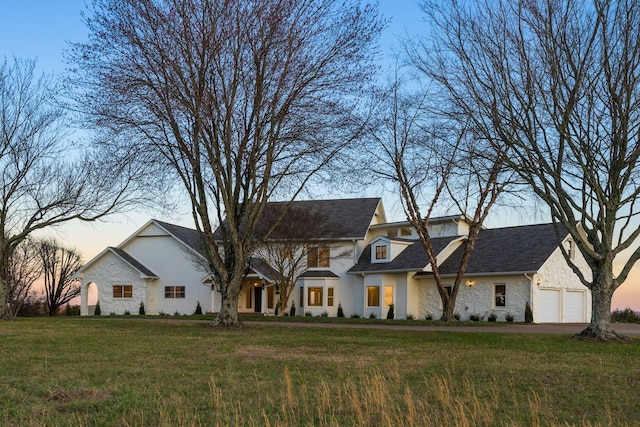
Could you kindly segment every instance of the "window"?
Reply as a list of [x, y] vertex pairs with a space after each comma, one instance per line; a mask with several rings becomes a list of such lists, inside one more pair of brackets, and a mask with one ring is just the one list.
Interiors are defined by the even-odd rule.
[[401, 231], [401, 236], [411, 236], [412, 234], [412, 232], [410, 228], [402, 228]]
[[334, 289], [333, 287], [329, 287], [328, 289], [328, 293], [327, 306], [334, 306]]
[[132, 298], [132, 285], [114, 285], [113, 288], [113, 298]]
[[245, 304], [245, 308], [252, 308], [252, 291], [253, 287], [251, 285], [247, 286], [247, 287], [245, 295], [246, 299]]
[[453, 295], [452, 294], [453, 287], [450, 285], [445, 285], [447, 286], [443, 286], [449, 296]]
[[308, 290], [308, 306], [322, 306], [323, 294], [323, 289], [320, 287], [309, 287]]
[[283, 259], [292, 259], [293, 257], [293, 253], [291, 248], [289, 247], [284, 247], [280, 249], [280, 257]]
[[505, 307], [506, 305], [506, 285], [504, 284], [495, 284], [494, 286], [495, 300], [495, 307]]
[[393, 287], [391, 286], [385, 286], [385, 306], [389, 307], [392, 303], [393, 305]]
[[380, 301], [380, 288], [377, 286], [368, 286], [367, 289], [367, 306], [370, 307], [378, 307], [380, 304], [379, 299]]
[[330, 267], [330, 252], [329, 247], [315, 247], [309, 247], [307, 253], [307, 264], [308, 268], [319, 267]]
[[185, 298], [185, 287], [183, 286], [165, 286], [165, 298]]
[[398, 230], [396, 229], [392, 229], [387, 231], [387, 237], [394, 238], [392, 237], [397, 237], [398, 233]]
[[273, 309], [274, 305], [274, 292], [275, 286], [271, 286], [267, 287], [267, 308], [272, 309]]
[[386, 260], [387, 258], [387, 246], [385, 245], [376, 245], [375, 248], [375, 259], [378, 260]]
[[569, 258], [573, 260], [575, 251], [574, 248], [574, 243], [570, 238], [567, 242], [567, 251]]

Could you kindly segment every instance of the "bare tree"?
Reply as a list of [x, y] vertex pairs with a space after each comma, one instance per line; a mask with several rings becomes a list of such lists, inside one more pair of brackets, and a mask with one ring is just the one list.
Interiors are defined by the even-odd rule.
[[332, 237], [341, 234], [340, 224], [330, 223], [324, 213], [311, 210], [307, 205], [300, 205], [285, 203], [268, 203], [263, 212], [256, 230], [256, 235], [261, 242], [254, 255], [267, 263], [273, 271], [275, 283], [278, 295], [276, 306], [278, 314], [284, 315], [289, 303], [291, 295], [300, 276], [309, 269], [309, 263], [321, 265], [324, 261], [328, 264], [330, 255], [333, 251], [334, 258], [348, 254], [335, 251], [340, 247]]
[[[267, 200], [276, 192], [294, 198], [306, 182], [360, 132], [361, 119], [356, 115], [361, 94], [372, 72], [371, 59], [383, 24], [375, 8], [352, 0], [339, 4], [324, 0], [124, 0], [97, 0], [88, 19], [89, 42], [76, 44], [71, 58], [79, 66], [78, 83], [85, 89], [80, 103], [112, 137], [113, 150], [139, 148], [144, 162], [164, 168], [163, 176], [172, 175], [188, 194], [195, 224], [203, 239], [203, 246], [213, 279], [222, 296], [221, 309], [213, 325], [238, 326], [237, 301], [249, 257], [255, 249], [254, 230]], [[221, 240], [213, 234], [220, 224]]]
[[[561, 246], [565, 258], [585, 286], [591, 290], [593, 304], [591, 323], [580, 335], [586, 338], [604, 340], [619, 337], [610, 326], [610, 307], [612, 294], [627, 278], [633, 266], [640, 257], [638, 216], [640, 133], [640, 2], [624, 0], [547, 0], [510, 2], [494, 1], [444, 3], [425, 1], [424, 7], [435, 33], [414, 49], [414, 60], [425, 73], [447, 91], [455, 113], [467, 117], [489, 142], [507, 145], [511, 151], [504, 159], [548, 206], [553, 220], [565, 227], [589, 266], [590, 274], [583, 273], [574, 263], [570, 254]], [[615, 275], [614, 260], [622, 255], [625, 259], [623, 269]]]
[[[422, 245], [430, 262], [430, 266], [443, 306], [442, 320], [455, 321], [455, 304], [459, 288], [463, 280], [467, 265], [482, 226], [491, 209], [511, 182], [513, 173], [505, 169], [503, 160], [490, 147], [478, 140], [466, 122], [462, 123], [440, 115], [433, 105], [436, 96], [420, 88], [413, 81], [413, 93], [407, 89], [406, 83], [396, 76], [395, 81], [389, 85], [377, 104], [380, 109], [377, 114], [379, 120], [368, 130], [375, 147], [366, 152], [376, 153], [375, 173], [398, 186], [404, 211], [408, 220], [416, 230]], [[468, 233], [461, 242], [462, 254], [455, 279], [450, 292], [445, 288], [437, 258], [438, 253], [433, 244], [429, 226], [432, 215], [444, 207], [451, 207], [466, 218]]]
[[79, 295], [80, 295], [80, 281], [72, 275], [82, 266], [81, 255], [77, 250], [63, 247], [55, 238], [42, 238], [35, 242], [36, 250], [41, 263], [44, 282], [44, 288], [47, 307], [49, 316], [54, 316], [58, 311], [60, 307]]
[[42, 275], [42, 265], [39, 259], [34, 241], [27, 236], [17, 247], [13, 252], [9, 260], [8, 291], [7, 303], [8, 305], [8, 316], [12, 318], [18, 315], [23, 305], [32, 296], [33, 285]]
[[75, 147], [66, 140], [65, 110], [56, 102], [58, 88], [51, 77], [45, 76], [38, 78], [34, 75], [35, 61], [15, 59], [10, 65], [6, 60], [0, 63], [0, 313], [0, 319], [9, 319], [13, 316], [7, 305], [9, 299], [12, 255], [16, 249], [33, 231], [60, 224], [73, 219], [93, 221], [126, 206], [131, 201], [129, 197], [133, 182], [128, 177], [131, 173], [130, 166], [126, 161], [110, 163], [113, 156], [106, 156], [89, 148]]

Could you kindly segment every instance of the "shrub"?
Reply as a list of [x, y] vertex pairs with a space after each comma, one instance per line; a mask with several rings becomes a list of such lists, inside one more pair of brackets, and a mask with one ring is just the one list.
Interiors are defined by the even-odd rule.
[[611, 313], [611, 322], [624, 323], [640, 323], [640, 317], [630, 308], [626, 308], [623, 310], [616, 310]]
[[202, 315], [202, 309], [200, 304], [198, 300], [197, 303], [196, 308], [194, 314], [197, 315]]
[[469, 321], [470, 320], [471, 321], [479, 321], [480, 319], [480, 315], [478, 314], [472, 314], [471, 313]]
[[510, 313], [507, 313], [505, 317], [506, 321], [509, 322], [513, 322], [514, 320], [514, 315]]
[[80, 314], [80, 306], [76, 305], [71, 306], [68, 302], [65, 307], [65, 315], [68, 316], [79, 316]]
[[101, 316], [101, 309], [99, 301], [97, 301], [95, 307], [94, 315], [97, 316]]
[[160, 311], [159, 314], [159, 316], [164, 316], [167, 314], [163, 311]]
[[425, 320], [433, 320], [433, 314], [431, 312], [427, 312], [425, 316]]
[[345, 316], [343, 310], [343, 309], [340, 303], [338, 305], [337, 313], [337, 317], [341, 317], [344, 318]]
[[304, 314], [305, 317], [312, 317], [312, 313], [310, 311], [306, 311]]
[[360, 318], [360, 315], [356, 313], [354, 313], [349, 317], [354, 318]]
[[454, 313], [454, 318], [459, 321], [460, 319], [460, 314], [458, 313]]
[[386, 318], [389, 319], [394, 319], [394, 304], [390, 304], [389, 307], [389, 309]]
[[496, 322], [497, 318], [497, 314], [495, 312], [491, 312], [488, 317], [488, 322]]
[[129, 310], [125, 310], [124, 315], [128, 316], [132, 314], [130, 312]]
[[323, 317], [328, 317], [328, 313], [329, 312], [325, 311], [323, 312], [322, 312], [320, 316]]
[[109, 314], [109, 316], [116, 316], [116, 313], [113, 311], [112, 310]]
[[176, 310], [174, 313], [174, 316], [180, 316], [181, 315], [179, 311]]
[[295, 303], [293, 300], [292, 302], [289, 315], [292, 317], [294, 317], [296, 313], [296, 310]]
[[532, 323], [533, 321], [533, 315], [532, 310], [528, 302], [527, 301], [525, 308], [525, 312], [524, 319], [525, 323]]
[[369, 316], [370, 319], [376, 319], [377, 317], [375, 313], [373, 312], [371, 312]]
[[407, 314], [406, 317], [407, 320], [414, 320], [414, 316], [411, 314]]
[[139, 315], [145, 315], [145, 309], [144, 302], [140, 302], [139, 313]]

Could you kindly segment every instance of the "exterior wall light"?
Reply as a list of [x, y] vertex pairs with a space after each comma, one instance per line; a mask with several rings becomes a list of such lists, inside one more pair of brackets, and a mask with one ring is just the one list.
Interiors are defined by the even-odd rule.
[[475, 285], [475, 281], [470, 279], [466, 281], [466, 286], [469, 287], [473, 287]]

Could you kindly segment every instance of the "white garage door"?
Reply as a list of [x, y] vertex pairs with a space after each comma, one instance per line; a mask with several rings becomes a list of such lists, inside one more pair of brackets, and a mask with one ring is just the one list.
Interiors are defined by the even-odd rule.
[[585, 307], [586, 293], [583, 291], [566, 291], [564, 297], [564, 321], [567, 322], [577, 323], [586, 322], [585, 315]]
[[540, 323], [556, 323], [560, 322], [560, 312], [561, 290], [539, 290], [539, 305], [538, 310], [539, 318], [536, 320]]

